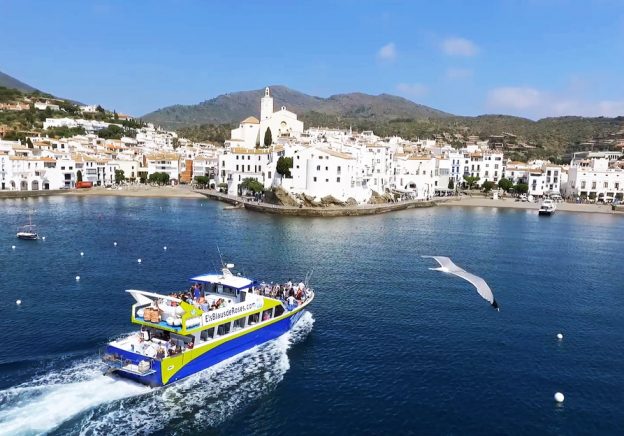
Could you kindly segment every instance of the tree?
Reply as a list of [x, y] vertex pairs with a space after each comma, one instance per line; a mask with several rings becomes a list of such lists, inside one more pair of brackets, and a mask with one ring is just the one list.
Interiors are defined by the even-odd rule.
[[118, 120], [119, 118], [118, 114], [117, 113], [115, 109], [113, 112], [113, 118], [114, 120]]
[[514, 185], [514, 191], [519, 194], [525, 194], [527, 193], [529, 188], [528, 184], [521, 183]]
[[486, 181], [482, 184], [482, 188], [483, 188], [485, 193], [487, 193], [489, 192], [496, 186], [494, 182], [490, 181]]
[[126, 180], [125, 179], [124, 171], [116, 169], [115, 172], [115, 183], [118, 184], [119, 184]]
[[481, 179], [480, 178], [479, 176], [474, 176], [464, 175], [463, 177], [469, 189], [472, 189], [476, 182], [477, 182]]
[[455, 187], [454, 180], [451, 178], [449, 178], [448, 186], [448, 190], [449, 189], [453, 190]]
[[507, 192], [513, 188], [513, 182], [510, 180], [505, 178], [501, 178], [498, 183], [498, 187], [502, 189], [503, 191]]
[[196, 176], [194, 179], [199, 188], [205, 188], [208, 186], [210, 179], [208, 176]]
[[267, 128], [266, 132], [265, 130], [264, 141], [264, 145], [265, 147], [269, 147], [273, 142], [271, 129], [269, 128]]
[[105, 110], [101, 105], [97, 105], [96, 110], [98, 112], [103, 113], [101, 114], [105, 113]]
[[276, 166], [276, 172], [282, 176], [288, 178], [292, 178], [291, 174], [290, 169], [293, 168], [293, 157], [287, 157], [281, 156], [278, 160]]
[[256, 194], [264, 191], [264, 187], [262, 183], [261, 183], [255, 179], [251, 178], [245, 178], [240, 185], [240, 189], [248, 191], [254, 194]]
[[162, 172], [156, 172], [151, 174], [150, 174], [148, 178], [148, 182], [151, 184], [156, 184], [160, 186], [163, 185], [167, 185], [169, 182], [170, 177], [168, 173]]
[[81, 182], [83, 181], [83, 177], [82, 172], [81, 170], [78, 170], [76, 175], [77, 179], [77, 182]]

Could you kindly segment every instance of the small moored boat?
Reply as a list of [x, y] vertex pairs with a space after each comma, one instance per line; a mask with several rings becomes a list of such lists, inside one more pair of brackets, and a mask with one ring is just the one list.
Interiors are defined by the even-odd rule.
[[31, 219], [29, 219], [29, 224], [19, 227], [16, 235], [18, 239], [28, 240], [38, 240], [38, 235], [36, 225], [33, 225]]
[[552, 215], [555, 211], [556, 210], [556, 206], [553, 200], [549, 199], [545, 199], [541, 204], [538, 213], [541, 216], [548, 216]]
[[189, 291], [166, 294], [137, 290], [127, 290], [137, 302], [132, 305], [131, 322], [142, 326], [139, 333], [108, 343], [102, 358], [109, 368], [108, 373], [151, 386], [167, 385], [198, 372], [255, 346], [276, 338], [287, 332], [295, 325], [314, 298], [314, 292], [305, 283], [278, 285], [269, 285], [234, 274], [229, 270], [235, 266], [229, 263], [218, 273], [203, 274], [189, 279], [194, 284]]

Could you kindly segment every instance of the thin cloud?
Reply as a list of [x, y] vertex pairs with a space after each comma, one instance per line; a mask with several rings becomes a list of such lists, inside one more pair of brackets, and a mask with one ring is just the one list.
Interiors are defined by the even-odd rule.
[[455, 80], [466, 79], [472, 77], [474, 73], [472, 69], [466, 68], [448, 68], [445, 73], [445, 77], [450, 80]]
[[455, 56], [470, 57], [475, 56], [479, 51], [479, 47], [473, 42], [467, 39], [459, 37], [449, 37], [442, 41], [441, 47], [443, 52], [447, 55], [451, 56]]
[[403, 95], [411, 97], [420, 97], [428, 93], [428, 86], [418, 83], [409, 84], [407, 83], [399, 83], [396, 87], [399, 92]]
[[378, 50], [377, 55], [378, 59], [382, 60], [383, 61], [393, 61], [395, 60], [397, 56], [397, 52], [396, 47], [394, 43], [390, 42], [382, 47]]
[[624, 100], [609, 100], [589, 101], [580, 97], [566, 93], [566, 95], [543, 91], [532, 87], [499, 87], [489, 91], [486, 100], [486, 105], [489, 110], [532, 118], [539, 118], [555, 116], [581, 116], [596, 117], [600, 116], [611, 117], [624, 116]]

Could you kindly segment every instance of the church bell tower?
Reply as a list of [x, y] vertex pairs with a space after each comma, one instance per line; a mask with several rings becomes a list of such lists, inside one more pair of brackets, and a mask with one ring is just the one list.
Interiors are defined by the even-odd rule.
[[261, 100], [261, 106], [260, 121], [264, 121], [269, 119], [273, 113], [273, 99], [270, 95], [269, 87], [266, 87], [264, 96]]

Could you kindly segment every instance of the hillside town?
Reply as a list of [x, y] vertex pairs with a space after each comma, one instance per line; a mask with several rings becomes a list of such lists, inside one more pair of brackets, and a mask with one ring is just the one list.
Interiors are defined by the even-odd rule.
[[[519, 162], [510, 160], [497, 137], [483, 140], [475, 136], [467, 137], [460, 149], [441, 138], [409, 140], [398, 137], [379, 138], [373, 131], [355, 131], [304, 126], [295, 113], [282, 106], [276, 112], [270, 90], [266, 88], [260, 103], [260, 118], [250, 116], [240, 122], [224, 145], [192, 142], [151, 124], [141, 124], [132, 135], [113, 139], [102, 138], [98, 133], [113, 126], [124, 128], [123, 124], [76, 116], [46, 118], [41, 133], [28, 135], [25, 140], [0, 140], [0, 191], [29, 191], [74, 189], [83, 185], [109, 187], [143, 183], [197, 184], [233, 195], [248, 195], [248, 180], [255, 180], [266, 190], [280, 187], [296, 201], [304, 197], [317, 201], [330, 197], [336, 201], [354, 204], [412, 199], [430, 199], [436, 196], [454, 195], [461, 188], [473, 188], [513, 190], [535, 198], [561, 197], [576, 201], [614, 202], [624, 200], [624, 130], [617, 135], [616, 144], [620, 151], [590, 151], [575, 153], [568, 165], [558, 165], [542, 160]], [[56, 128], [80, 129], [83, 133], [63, 138], [55, 138], [45, 133]], [[47, 112], [63, 110], [54, 100], [34, 101], [35, 109]], [[0, 111], [28, 110], [24, 102], [1, 105]], [[95, 113], [100, 109], [95, 106], [80, 106], [81, 114]], [[128, 121], [132, 117], [115, 113], [115, 120]]]

